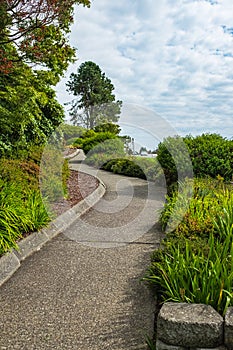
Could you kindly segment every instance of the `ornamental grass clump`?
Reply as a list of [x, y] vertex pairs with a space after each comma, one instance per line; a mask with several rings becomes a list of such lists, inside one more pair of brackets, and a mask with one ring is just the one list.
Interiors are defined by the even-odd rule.
[[49, 216], [43, 204], [39, 190], [25, 190], [21, 184], [10, 183], [6, 183], [2, 180], [0, 180], [0, 256], [13, 248], [17, 248], [17, 241], [23, 237], [23, 235], [36, 231], [46, 225], [47, 225], [50, 220]]
[[175, 246], [170, 246], [168, 250], [165, 250], [162, 256], [162, 260], [158, 262], [152, 262], [149, 273], [145, 279], [156, 286], [159, 290], [162, 296], [163, 301], [187, 302], [192, 303], [202, 303], [211, 305], [220, 313], [224, 315], [228, 306], [233, 305], [233, 254], [232, 237], [227, 237], [223, 244], [213, 237], [211, 233], [208, 243], [210, 248], [206, 256], [201, 248], [194, 252], [189, 241], [187, 241], [184, 251], [179, 245]]
[[[145, 278], [145, 280], [151, 283], [156, 289], [162, 301], [170, 301], [208, 304], [215, 308], [221, 315], [224, 315], [228, 306], [233, 306], [233, 190], [224, 185], [216, 182], [208, 183], [208, 180], [195, 180], [195, 188], [193, 197], [186, 215], [173, 232], [169, 233], [163, 243], [163, 248], [154, 253], [151, 265]], [[161, 217], [166, 222], [168, 215], [167, 210], [171, 211], [173, 201], [167, 203]]]

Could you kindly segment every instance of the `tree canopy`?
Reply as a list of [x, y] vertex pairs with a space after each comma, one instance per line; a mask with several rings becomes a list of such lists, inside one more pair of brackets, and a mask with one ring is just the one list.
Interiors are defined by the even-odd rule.
[[[75, 55], [75, 49], [70, 46], [68, 40], [67, 35], [70, 30], [70, 26], [73, 21], [74, 4], [80, 4], [90, 7], [90, 0], [0, 0], [0, 69], [2, 73], [7, 74], [10, 72], [15, 63], [21, 60], [32, 63], [42, 65], [51, 70], [60, 76], [67, 68], [70, 61], [71, 63]], [[12, 48], [9, 44], [13, 44], [13, 46], [17, 51], [18, 55], [14, 55]]]
[[27, 65], [21, 62], [14, 71], [6, 75], [0, 72], [0, 156], [7, 154], [19, 148], [26, 148], [31, 144], [36, 145], [40, 145], [44, 143], [46, 139], [52, 132], [64, 119], [64, 112], [63, 108], [56, 99], [56, 92], [51, 88], [50, 83], [53, 79], [53, 73], [46, 71], [34, 71]]
[[109, 78], [103, 73], [98, 65], [90, 61], [88, 61], [81, 64], [77, 72], [70, 75], [70, 79], [67, 85], [67, 90], [78, 98], [71, 101], [70, 114], [74, 123], [81, 125], [89, 129], [92, 129], [100, 123], [109, 122], [117, 122], [119, 118], [122, 102], [118, 100], [115, 100], [115, 95], [113, 94], [114, 86]]

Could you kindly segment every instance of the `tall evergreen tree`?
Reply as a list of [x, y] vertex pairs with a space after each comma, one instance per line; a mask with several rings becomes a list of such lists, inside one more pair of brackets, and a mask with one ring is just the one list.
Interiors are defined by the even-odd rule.
[[67, 90], [74, 95], [78, 97], [71, 102], [70, 114], [74, 123], [81, 125], [89, 129], [93, 129], [97, 124], [105, 122], [117, 122], [119, 118], [122, 104], [122, 101], [115, 101], [115, 95], [113, 94], [114, 86], [109, 78], [107, 78], [98, 65], [90, 61], [81, 64], [78, 70], [77, 74], [73, 73], [71, 74], [69, 82], [67, 84]]

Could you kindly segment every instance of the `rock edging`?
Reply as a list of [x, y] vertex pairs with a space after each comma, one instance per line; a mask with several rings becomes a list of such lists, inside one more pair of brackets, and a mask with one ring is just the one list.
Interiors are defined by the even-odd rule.
[[82, 215], [98, 202], [102, 198], [106, 191], [106, 186], [99, 178], [95, 176], [98, 181], [99, 181], [99, 185], [95, 191], [71, 208], [51, 222], [49, 226], [38, 231], [33, 233], [19, 242], [18, 245], [19, 249], [5, 254], [5, 255], [0, 258], [0, 286], [8, 280], [17, 270], [20, 266], [22, 261], [32, 254], [39, 250], [44, 244], [60, 233], [71, 225], [76, 219]]
[[157, 336], [156, 349], [159, 350], [210, 350], [208, 349], [222, 350], [226, 349], [233, 350], [233, 307], [229, 307], [224, 318], [215, 310], [210, 305], [168, 302], [162, 306], [157, 319]]

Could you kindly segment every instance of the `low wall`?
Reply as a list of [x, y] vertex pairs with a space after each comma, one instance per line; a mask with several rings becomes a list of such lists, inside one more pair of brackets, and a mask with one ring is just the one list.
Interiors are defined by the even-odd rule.
[[233, 350], [233, 307], [229, 307], [224, 318], [213, 309], [210, 305], [198, 304], [180, 303], [168, 302], [163, 305], [159, 313], [157, 320], [157, 335], [156, 350], [207, 350], [211, 349], [220, 350]]

